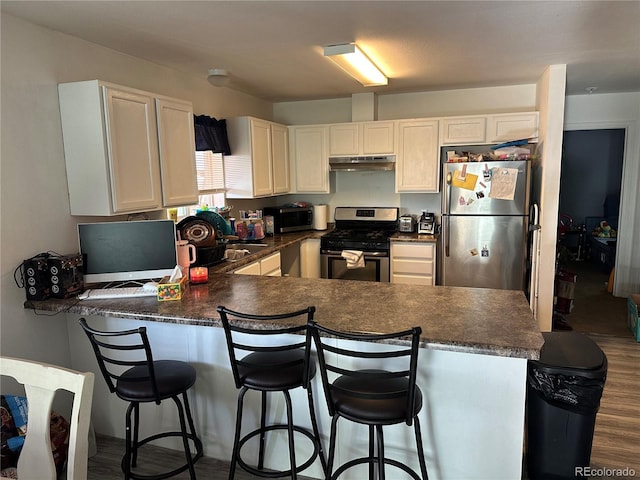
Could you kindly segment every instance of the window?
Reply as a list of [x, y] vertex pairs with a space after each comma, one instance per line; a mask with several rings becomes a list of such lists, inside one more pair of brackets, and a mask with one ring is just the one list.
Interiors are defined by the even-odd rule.
[[198, 205], [183, 207], [178, 208], [178, 217], [181, 218], [191, 215], [195, 215], [196, 211], [204, 205], [211, 207], [224, 207], [226, 203], [224, 177], [223, 154], [210, 151], [196, 151], [196, 164], [198, 189], [200, 193]]

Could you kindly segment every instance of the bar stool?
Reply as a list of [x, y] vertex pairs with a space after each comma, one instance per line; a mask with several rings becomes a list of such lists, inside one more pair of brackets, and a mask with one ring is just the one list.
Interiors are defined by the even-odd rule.
[[[332, 417], [327, 475], [327, 479], [335, 479], [348, 469], [361, 464], [369, 464], [369, 478], [374, 479], [374, 466], [377, 465], [378, 479], [385, 480], [385, 464], [399, 468], [417, 480], [428, 480], [418, 415], [421, 410], [423, 401], [421, 392], [416, 382], [418, 346], [421, 330], [418, 326], [410, 330], [389, 334], [351, 334], [335, 331], [310, 321], [307, 335], [313, 338], [317, 350], [320, 373], [330, 416]], [[337, 422], [340, 417], [369, 427], [369, 455], [349, 461], [342, 465], [332, 474], [335, 450]], [[385, 457], [384, 448], [383, 426], [403, 423], [414, 426], [418, 458], [421, 472], [420, 476], [408, 466], [396, 460]], [[388, 340], [405, 339], [410, 338], [410, 347], [393, 343], [393, 349], [382, 351], [370, 351], [364, 342], [376, 342]], [[342, 346], [336, 339], [356, 341], [351, 349]], [[379, 368], [382, 363], [385, 369]]]
[[[126, 414], [126, 437], [125, 452], [121, 464], [125, 479], [159, 480], [171, 477], [188, 470], [191, 479], [195, 479], [194, 463], [203, 455], [202, 444], [196, 433], [186, 392], [194, 385], [196, 378], [195, 369], [187, 362], [172, 360], [154, 360], [152, 354], [145, 327], [130, 330], [109, 332], [99, 331], [89, 327], [85, 319], [81, 318], [79, 322], [91, 342], [100, 369], [110, 391], [129, 403]], [[142, 475], [131, 471], [137, 466], [137, 457], [139, 448], [152, 441], [168, 437], [181, 437], [183, 444], [186, 461], [184, 465], [167, 472], [154, 475]], [[181, 430], [177, 432], [163, 432], [139, 440], [139, 411], [140, 403], [154, 402], [159, 406], [163, 400], [171, 398], [177, 407]], [[195, 455], [191, 453], [189, 441], [194, 443], [196, 451]], [[131, 416], [133, 412], [133, 427]]]
[[[234, 381], [238, 390], [236, 425], [234, 443], [228, 479], [234, 479], [236, 464], [253, 475], [270, 478], [289, 476], [295, 480], [298, 473], [306, 469], [319, 457], [323, 472], [327, 471], [315, 414], [310, 380], [315, 376], [315, 363], [309, 363], [305, 337], [285, 334], [305, 334], [308, 321], [313, 319], [315, 306], [289, 313], [270, 315], [258, 315], [236, 312], [219, 305], [217, 309], [223, 323]], [[267, 432], [284, 429], [288, 430], [288, 440], [290, 468], [286, 470], [272, 470], [264, 468], [265, 438]], [[250, 390], [261, 392], [260, 427], [241, 437], [244, 395]], [[313, 432], [293, 424], [291, 398], [289, 391], [299, 387], [306, 389]], [[283, 392], [286, 406], [287, 424], [266, 424], [267, 396], [271, 392]], [[313, 446], [313, 452], [306, 461], [298, 465], [295, 456], [294, 431], [308, 437]], [[259, 448], [257, 466], [247, 464], [240, 455], [243, 445], [254, 436], [259, 436]], [[303, 322], [295, 322], [297, 317], [304, 317]], [[269, 336], [269, 343], [265, 345], [265, 336]]]

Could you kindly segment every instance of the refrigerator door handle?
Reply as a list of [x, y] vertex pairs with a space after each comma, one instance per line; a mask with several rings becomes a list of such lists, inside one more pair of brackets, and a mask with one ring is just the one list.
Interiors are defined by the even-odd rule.
[[445, 252], [445, 256], [448, 257], [450, 256], [450, 215], [445, 215], [444, 217], [445, 223], [444, 232]]
[[450, 212], [451, 190], [452, 176], [451, 172], [447, 172], [445, 179], [446, 187], [445, 185], [446, 193], [443, 197], [444, 200], [443, 211], [448, 216]]
[[444, 230], [445, 254], [446, 258], [450, 256], [450, 211], [451, 192], [452, 174], [450, 171], [446, 173], [445, 181], [446, 185], [446, 193], [443, 197], [445, 203], [443, 208], [445, 223]]

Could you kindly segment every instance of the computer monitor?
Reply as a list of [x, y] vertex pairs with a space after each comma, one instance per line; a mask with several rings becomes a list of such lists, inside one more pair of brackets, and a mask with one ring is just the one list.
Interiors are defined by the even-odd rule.
[[171, 220], [141, 220], [136, 221], [89, 223], [78, 223], [79, 249], [84, 261], [84, 283], [96, 283], [156, 279], [171, 274], [177, 262], [175, 223]]

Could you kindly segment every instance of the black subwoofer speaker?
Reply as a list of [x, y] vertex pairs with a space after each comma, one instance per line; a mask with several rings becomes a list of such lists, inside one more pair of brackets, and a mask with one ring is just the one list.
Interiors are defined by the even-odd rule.
[[23, 261], [23, 274], [27, 300], [43, 300], [49, 298], [51, 291], [50, 284], [49, 271], [47, 262], [48, 256], [41, 255]]
[[49, 257], [47, 261], [51, 288], [51, 296], [58, 298], [67, 298], [82, 292], [84, 288], [83, 269], [83, 261], [82, 256], [76, 254], [57, 257]]

